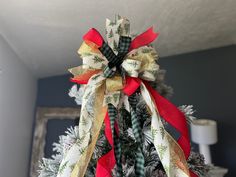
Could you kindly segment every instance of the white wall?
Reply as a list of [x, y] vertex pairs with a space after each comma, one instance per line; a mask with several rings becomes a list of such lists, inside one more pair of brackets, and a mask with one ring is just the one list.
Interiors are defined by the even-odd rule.
[[36, 80], [14, 52], [8, 44], [0, 34], [0, 103], [0, 177], [27, 177], [28, 168], [30, 152], [31, 138], [32, 126], [34, 114], [34, 108], [36, 96], [37, 86]]

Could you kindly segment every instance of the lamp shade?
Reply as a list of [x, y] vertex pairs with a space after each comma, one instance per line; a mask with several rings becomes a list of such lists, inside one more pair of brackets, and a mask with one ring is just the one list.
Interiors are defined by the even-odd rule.
[[216, 121], [205, 119], [195, 119], [197, 120], [193, 120], [193, 121], [191, 124], [191, 137], [193, 142], [199, 144], [203, 144], [208, 145], [215, 144], [217, 141], [217, 125]]

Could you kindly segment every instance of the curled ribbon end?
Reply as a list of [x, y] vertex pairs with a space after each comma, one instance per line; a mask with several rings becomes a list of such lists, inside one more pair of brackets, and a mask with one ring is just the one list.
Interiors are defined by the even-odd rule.
[[75, 79], [71, 78], [70, 77], [69, 81], [74, 83], [78, 83], [77, 82]]
[[86, 41], [92, 42], [94, 43], [99, 47], [101, 47], [103, 43], [103, 41], [104, 41], [102, 36], [101, 35], [95, 28], [91, 28], [83, 37], [83, 40]]
[[146, 31], [150, 33], [149, 35], [151, 36], [152, 34], [152, 41], [150, 42], [153, 42], [156, 38], [157, 40], [157, 36], [158, 37], [160, 33], [159, 32], [155, 32], [154, 29], [153, 25], [152, 27], [151, 27]]
[[88, 81], [75, 79], [73, 78], [68, 79], [71, 80], [69, 81], [75, 83], [80, 84], [87, 84], [87, 82]]
[[141, 34], [139, 35], [135, 38], [133, 40], [130, 45], [130, 49], [128, 50], [131, 50], [147, 45], [154, 41], [157, 37], [158, 37], [159, 33], [155, 33], [153, 30], [153, 27], [150, 27], [150, 28]]
[[153, 32], [155, 35], [155, 39], [154, 40], [158, 38], [160, 33], [158, 32], [154, 32], [153, 30]]

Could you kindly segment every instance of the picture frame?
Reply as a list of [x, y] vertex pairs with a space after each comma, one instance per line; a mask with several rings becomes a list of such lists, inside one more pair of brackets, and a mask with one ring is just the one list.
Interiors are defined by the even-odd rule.
[[31, 155], [30, 170], [30, 177], [38, 177], [39, 162], [44, 156], [44, 148], [46, 144], [47, 124], [49, 120], [56, 119], [74, 119], [74, 120], [80, 116], [80, 107], [76, 108], [72, 108], [68, 107], [64, 108], [54, 107], [55, 108], [47, 107], [38, 107], [36, 111], [36, 115], [35, 126], [33, 135], [33, 139]]

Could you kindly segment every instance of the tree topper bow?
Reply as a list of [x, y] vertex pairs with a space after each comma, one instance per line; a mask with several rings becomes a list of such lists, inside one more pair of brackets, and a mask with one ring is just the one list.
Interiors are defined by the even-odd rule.
[[[190, 176], [188, 167], [186, 161], [190, 152], [190, 144], [186, 121], [183, 113], [178, 110], [174, 105], [164, 98], [148, 84], [148, 81], [154, 81], [156, 72], [159, 68], [156, 63], [157, 55], [156, 50], [148, 45], [157, 38], [158, 33], [154, 33], [152, 28], [137, 36], [132, 40], [129, 33], [129, 21], [124, 18], [120, 18], [114, 22], [107, 19], [106, 25], [107, 43], [96, 29], [92, 28], [83, 38], [84, 42], [78, 51], [83, 60], [83, 65], [69, 70], [74, 76], [71, 80], [79, 84], [85, 84], [85, 92], [83, 96], [79, 129], [79, 142], [75, 143], [65, 154], [60, 166], [59, 172], [57, 177], [83, 177], [85, 173], [96, 144], [97, 139], [103, 123], [105, 123], [105, 135], [110, 144], [112, 149], [98, 160], [96, 172], [96, 177], [111, 177], [111, 171], [115, 165], [120, 163], [120, 154], [114, 150], [114, 137], [118, 134], [119, 128], [108, 112], [111, 104], [116, 109], [123, 101], [128, 110], [133, 106], [120, 97], [129, 97], [140, 87], [140, 92], [150, 111], [152, 119], [151, 128], [153, 143], [155, 147], [168, 177], [178, 176], [179, 177]], [[164, 119], [179, 131], [181, 135], [177, 142], [171, 137], [162, 124], [161, 118]], [[94, 107], [93, 111], [87, 109], [86, 105], [92, 98]], [[138, 176], [143, 176], [142, 172], [135, 174]], [[192, 177], [195, 175], [190, 172]]]

